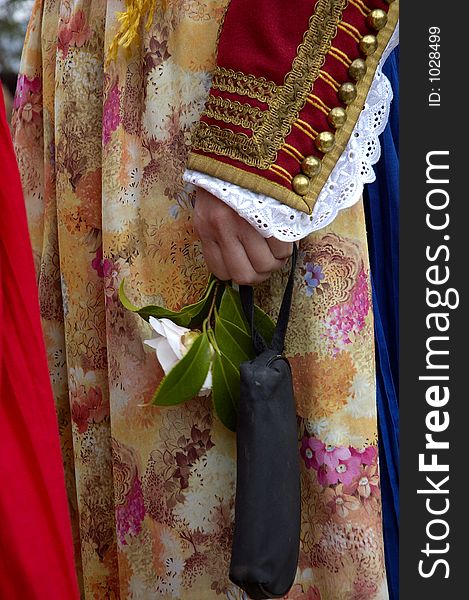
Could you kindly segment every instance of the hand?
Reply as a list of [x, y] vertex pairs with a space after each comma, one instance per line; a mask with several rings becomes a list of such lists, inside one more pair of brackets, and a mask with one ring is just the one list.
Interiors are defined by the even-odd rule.
[[194, 212], [194, 227], [202, 242], [204, 258], [210, 271], [222, 280], [231, 280], [240, 285], [254, 285], [266, 280], [273, 272], [281, 269], [292, 252], [292, 243], [282, 242], [272, 237], [267, 239], [262, 237], [249, 223], [223, 202], [205, 190], [198, 187]]

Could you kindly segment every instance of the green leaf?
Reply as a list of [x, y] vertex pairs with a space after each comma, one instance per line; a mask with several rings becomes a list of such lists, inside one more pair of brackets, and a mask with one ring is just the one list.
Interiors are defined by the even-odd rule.
[[245, 329], [242, 329], [233, 323], [224, 319], [216, 311], [215, 318], [215, 336], [216, 342], [220, 350], [235, 366], [239, 366], [240, 363], [254, 358], [255, 354], [251, 336], [247, 333]]
[[209, 370], [212, 356], [212, 352], [208, 337], [205, 331], [195, 341], [187, 353], [171, 370], [163, 379], [153, 398], [153, 404], [161, 406], [168, 406], [180, 404], [196, 396], [202, 387]]
[[144, 320], [148, 321], [150, 316], [160, 319], [165, 318], [169, 319], [178, 325], [186, 327], [194, 327], [202, 323], [208, 313], [211, 304], [214, 291], [218, 288], [216, 278], [211, 277], [203, 296], [198, 302], [184, 307], [179, 311], [172, 311], [163, 307], [155, 305], [149, 305], [141, 308], [132, 304], [127, 297], [124, 290], [125, 280], [122, 281], [119, 290], [119, 299], [125, 308], [140, 315]]
[[237, 407], [239, 399], [240, 387], [240, 378], [239, 371], [228, 358], [216, 352], [212, 368], [212, 398], [215, 411], [219, 419], [229, 430], [236, 431], [237, 411]]
[[259, 306], [255, 305], [254, 308], [254, 321], [257, 329], [267, 344], [271, 343], [275, 328], [275, 324], [269, 315], [262, 310]]
[[238, 292], [235, 292], [232, 287], [226, 286], [220, 305], [218, 312], [220, 317], [225, 321], [227, 321], [233, 324], [250, 336], [249, 327], [244, 314]]
[[213, 302], [214, 302], [215, 306], [219, 304], [223, 294], [226, 284], [216, 279], [215, 276], [211, 275], [211, 279], [202, 299], [197, 303], [193, 305], [190, 311], [192, 316], [188, 326], [190, 328], [201, 328], [204, 321], [208, 316]]

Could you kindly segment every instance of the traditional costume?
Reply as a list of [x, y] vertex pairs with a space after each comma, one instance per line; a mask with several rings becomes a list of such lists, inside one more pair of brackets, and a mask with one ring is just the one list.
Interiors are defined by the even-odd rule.
[[[359, 600], [388, 598], [379, 478], [374, 329], [370, 267], [362, 194], [380, 154], [378, 136], [386, 127], [393, 91], [381, 68], [397, 41], [398, 0], [319, 0], [293, 3], [258, 0], [176, 0], [163, 3], [105, 0], [37, 0], [28, 30], [15, 106], [15, 141], [22, 174], [38, 273], [42, 316], [59, 418], [83, 597], [185, 600], [244, 600], [243, 593], [228, 581], [235, 484], [235, 439], [213, 415], [209, 397], [170, 408], [146, 407], [163, 373], [155, 358], [141, 343], [149, 334], [146, 324], [122, 308], [117, 291], [124, 276], [130, 300], [139, 305], [157, 303], [176, 309], [199, 298], [208, 276], [191, 220], [195, 185], [209, 189], [265, 235], [301, 242], [287, 352], [292, 365], [298, 413], [298, 450], [302, 466], [302, 534], [297, 578], [288, 599]], [[288, 272], [279, 272], [257, 289], [257, 301], [274, 317]], [[396, 487], [385, 471], [390, 493]]]

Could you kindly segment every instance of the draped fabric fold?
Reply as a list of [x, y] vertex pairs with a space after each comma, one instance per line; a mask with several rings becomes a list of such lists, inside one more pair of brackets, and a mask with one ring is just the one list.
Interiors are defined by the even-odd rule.
[[0, 472], [2, 479], [0, 494], [0, 597], [4, 600], [24, 599], [73, 600], [78, 597], [71, 533], [58, 431], [39, 316], [37, 289], [21, 185], [3, 105], [3, 97], [0, 92], [0, 162], [2, 169], [0, 176], [0, 203], [2, 218], [0, 222]]

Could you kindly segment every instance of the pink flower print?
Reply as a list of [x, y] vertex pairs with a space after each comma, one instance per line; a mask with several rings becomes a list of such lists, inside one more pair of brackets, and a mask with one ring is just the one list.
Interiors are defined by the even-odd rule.
[[70, 46], [82, 47], [91, 37], [91, 31], [89, 26], [86, 21], [86, 17], [83, 10], [79, 10], [70, 18], [68, 13], [64, 13], [61, 18], [57, 39], [57, 47], [62, 53], [63, 58], [65, 58], [68, 52]]
[[91, 387], [88, 393], [87, 404], [89, 412], [90, 419], [95, 423], [99, 423], [103, 421], [108, 415], [109, 411], [108, 407], [103, 398], [102, 392], [99, 387]]
[[338, 483], [338, 474], [335, 469], [333, 469], [324, 464], [318, 467], [317, 476], [319, 484], [324, 487]]
[[86, 18], [85, 14], [83, 10], [78, 10], [72, 17], [68, 25], [69, 28], [72, 34], [71, 40], [74, 45], [78, 47], [82, 47], [91, 37], [91, 32], [89, 27], [86, 22]]
[[379, 479], [378, 471], [376, 465], [369, 465], [362, 467], [350, 488], [351, 493], [358, 491], [359, 496], [364, 499], [368, 499], [372, 496], [376, 498], [380, 498]]
[[71, 30], [67, 26], [62, 25], [58, 31], [57, 46], [58, 50], [62, 52], [62, 56], [64, 59], [67, 55], [72, 39], [73, 35]]
[[14, 102], [14, 108], [18, 109], [22, 107], [27, 103], [31, 101], [31, 95], [36, 97], [40, 96], [41, 90], [41, 81], [39, 77], [29, 78], [25, 75], [20, 75], [18, 78], [16, 92]]
[[336, 513], [342, 518], [346, 518], [350, 511], [357, 510], [360, 506], [359, 500], [355, 497], [345, 493], [343, 484], [339, 484], [334, 488], [328, 487], [324, 492], [324, 496], [328, 510], [333, 514]]
[[32, 94], [29, 100], [23, 106], [21, 110], [21, 118], [25, 121], [30, 123], [33, 119], [34, 115], [39, 115], [42, 109], [40, 96], [36, 94]]
[[330, 308], [326, 325], [329, 339], [336, 344], [334, 349], [337, 353], [340, 348], [351, 343], [355, 335], [362, 330], [365, 325], [366, 318], [370, 309], [370, 305], [367, 273], [363, 269], [359, 274], [355, 285], [352, 291], [350, 300], [346, 303], [340, 304]]
[[103, 260], [103, 274], [105, 282], [104, 289], [105, 295], [107, 299], [113, 298], [118, 292], [120, 281], [129, 274], [129, 266], [121, 259], [117, 259], [115, 262], [107, 258]]
[[138, 535], [142, 528], [142, 522], [145, 516], [145, 509], [142, 488], [138, 477], [135, 477], [132, 484], [124, 504], [116, 507], [116, 513], [117, 533], [119, 541], [123, 545], [127, 544], [126, 537], [128, 534], [133, 535]]
[[120, 121], [120, 97], [117, 82], [115, 82], [109, 92], [103, 107], [103, 140], [104, 144], [109, 143], [112, 133], [118, 128]]
[[314, 450], [318, 465], [322, 465], [324, 464], [334, 470], [339, 464], [339, 462], [349, 459], [351, 455], [349, 448], [330, 445], [326, 445], [318, 439], [312, 438], [309, 443], [311, 448]]
[[352, 456], [356, 456], [356, 457], [360, 458], [362, 464], [367, 465], [375, 464], [377, 459], [378, 451], [376, 446], [367, 446], [362, 449], [358, 449], [351, 447], [349, 447]]
[[86, 433], [88, 426], [89, 414], [89, 410], [86, 405], [82, 404], [78, 401], [74, 400], [71, 407], [71, 416], [73, 421], [76, 425], [79, 433]]
[[360, 471], [360, 459], [356, 457], [350, 457], [347, 461], [342, 461], [335, 467], [335, 471], [337, 474], [337, 480], [346, 485], [349, 486], [357, 476]]
[[315, 438], [310, 438], [306, 435], [304, 435], [301, 446], [300, 453], [305, 463], [306, 468], [309, 469], [313, 468], [317, 470], [319, 466], [316, 459], [314, 451], [309, 442]]
[[96, 251], [95, 257], [92, 261], [91, 264], [92, 267], [97, 273], [100, 278], [104, 278], [103, 257], [102, 245], [101, 247], [100, 245]]

